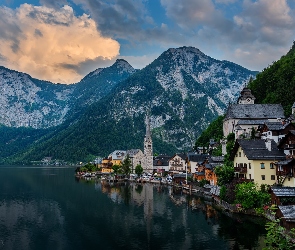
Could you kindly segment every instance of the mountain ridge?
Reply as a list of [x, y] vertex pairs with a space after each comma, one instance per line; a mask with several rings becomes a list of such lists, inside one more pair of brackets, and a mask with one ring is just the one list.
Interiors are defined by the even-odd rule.
[[[155, 152], [160, 153], [184, 152], [192, 149], [197, 136], [201, 133], [214, 118], [223, 113], [229, 102], [235, 100], [242, 87], [251, 77], [255, 77], [257, 72], [248, 70], [236, 64], [217, 60], [207, 56], [198, 49], [191, 47], [182, 47], [178, 49], [170, 49], [164, 52], [150, 64], [141, 70], [136, 70], [127, 77], [116, 82], [107, 94], [93, 102], [87, 103], [88, 98], [80, 99], [85, 108], [75, 119], [65, 121], [60, 129], [50, 138], [34, 144], [25, 153], [17, 155], [14, 159], [20, 162], [32, 160], [40, 160], [47, 155], [55, 158], [70, 161], [86, 160], [99, 155], [104, 156], [118, 148], [142, 148], [145, 129], [144, 121], [146, 113], [150, 111], [151, 123]], [[106, 80], [102, 83], [96, 82], [92, 84], [107, 86]], [[103, 70], [99, 70], [98, 75], [102, 76]]]

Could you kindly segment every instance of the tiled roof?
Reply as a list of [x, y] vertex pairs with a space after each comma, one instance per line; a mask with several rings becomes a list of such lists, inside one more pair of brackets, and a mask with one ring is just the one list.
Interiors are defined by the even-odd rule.
[[196, 154], [192, 155], [188, 155], [188, 160], [194, 162], [202, 162], [208, 158], [208, 155], [202, 154]]
[[292, 159], [282, 160], [284, 161], [279, 161], [275, 164], [282, 165], [287, 165], [291, 162], [295, 160], [293, 158]]
[[211, 156], [209, 159], [210, 164], [211, 163], [216, 162], [223, 162], [224, 160], [224, 156]]
[[175, 154], [177, 155], [184, 160], [187, 158], [187, 155], [183, 153], [179, 153]]
[[282, 124], [282, 122], [267, 122], [269, 121], [265, 122], [266, 127], [267, 125], [268, 130], [272, 131], [284, 129], [284, 127], [288, 124], [283, 125], [285, 124]]
[[[165, 155], [159, 155], [155, 157], [154, 156], [153, 165], [156, 166], [169, 166], [169, 161], [171, 158], [171, 156]], [[162, 164], [158, 164], [159, 160]]]
[[284, 197], [288, 196], [295, 197], [295, 187], [272, 187], [271, 189], [274, 194], [278, 197]]
[[220, 187], [218, 186], [212, 186], [210, 192], [214, 195], [219, 196], [220, 194]]
[[[262, 139], [251, 139], [253, 140], [245, 139], [239, 139], [235, 142], [239, 145], [240, 145], [244, 152], [246, 156], [249, 160], [259, 160], [257, 159], [265, 160], [269, 159], [274, 160], [283, 160], [287, 157], [286, 156], [283, 151], [278, 150], [278, 149], [274, 140], [271, 140], [271, 151], [270, 151], [266, 148], [265, 141]], [[236, 144], [235, 147], [237, 149]]]
[[265, 120], [239, 120], [237, 123], [237, 125], [263, 125], [265, 122]]
[[294, 222], [295, 220], [295, 205], [289, 205], [287, 206], [278, 206], [278, 207], [282, 213], [285, 220], [290, 222]]
[[129, 149], [131, 150], [127, 150], [127, 154], [131, 157], [135, 156], [140, 150], [141, 149]]
[[225, 119], [235, 118], [236, 119], [243, 119], [247, 120], [252, 119], [257, 119], [284, 118], [284, 112], [283, 108], [281, 104], [231, 104], [228, 108]]

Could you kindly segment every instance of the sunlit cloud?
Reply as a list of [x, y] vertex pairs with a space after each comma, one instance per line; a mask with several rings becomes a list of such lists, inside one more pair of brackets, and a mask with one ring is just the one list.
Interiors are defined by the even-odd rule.
[[3, 66], [20, 71], [25, 72], [39, 79], [46, 79], [54, 82], [71, 83], [79, 81], [84, 76], [83, 65], [92, 65], [92, 71], [94, 64], [98, 61], [111, 60], [118, 56], [120, 47], [119, 43], [115, 40], [107, 37], [103, 37], [97, 29], [96, 23], [87, 15], [75, 16], [72, 7], [67, 6], [57, 9], [41, 6], [34, 6], [27, 4], [23, 4], [18, 9], [14, 10], [4, 7], [0, 7], [0, 62]]

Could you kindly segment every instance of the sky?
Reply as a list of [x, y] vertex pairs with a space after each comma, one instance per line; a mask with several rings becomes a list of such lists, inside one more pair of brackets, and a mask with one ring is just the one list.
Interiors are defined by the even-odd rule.
[[137, 69], [142, 69], [168, 49], [189, 46], [195, 47], [212, 58], [231, 61], [251, 70], [262, 71], [289, 51], [295, 39], [295, 0], [23, 0], [0, 0], [0, 65], [15, 70], [26, 73], [35, 78], [46, 80], [56, 83], [76, 83], [90, 72], [98, 68], [104, 68], [110, 66], [118, 59], [124, 59]]

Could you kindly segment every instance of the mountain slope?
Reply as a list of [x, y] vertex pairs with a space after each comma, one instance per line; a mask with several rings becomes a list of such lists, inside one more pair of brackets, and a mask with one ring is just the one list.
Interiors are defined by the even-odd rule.
[[62, 124], [66, 119], [74, 116], [76, 118], [83, 112], [84, 108], [97, 101], [109, 93], [116, 84], [121, 81], [126, 79], [136, 71], [124, 60], [117, 60], [112, 66], [92, 72], [83, 78], [81, 82], [72, 85], [60, 84], [54, 84], [50, 82], [35, 79], [26, 74], [0, 67], [0, 86], [1, 90], [0, 97], [0, 124], [10, 127], [31, 127], [36, 129], [53, 127]]
[[0, 67], [0, 86], [1, 90], [0, 97], [0, 103], [1, 107], [0, 112], [0, 123], [9, 127], [27, 127], [38, 128], [42, 127], [44, 128], [57, 125], [64, 121], [65, 116], [69, 109], [69, 104], [73, 90], [73, 86], [58, 84], [52, 84], [52, 83], [35, 79], [26, 74]]
[[154, 152], [171, 154], [180, 151], [187, 151], [193, 148], [195, 140], [201, 132], [214, 118], [223, 113], [228, 103], [236, 99], [242, 87], [250, 77], [254, 77], [256, 73], [230, 62], [216, 60], [191, 47], [184, 47], [177, 49], [170, 49], [165, 52], [156, 60], [145, 68], [134, 73], [124, 81], [117, 84], [110, 93], [101, 100], [89, 106], [79, 121], [73, 123], [48, 140], [35, 145], [25, 154], [18, 157], [18, 161], [31, 160], [39, 160], [46, 156], [72, 161], [89, 159], [95, 155], [105, 156], [115, 149], [142, 148], [145, 129], [144, 120], [145, 114], [150, 113], [154, 145]]
[[283, 105], [286, 115], [290, 115], [292, 106], [295, 101], [295, 42], [294, 42], [289, 52], [285, 55], [281, 57], [281, 59], [275, 62], [271, 65], [258, 74], [256, 79], [249, 84], [249, 87], [256, 98], [256, 103], [280, 103]]

